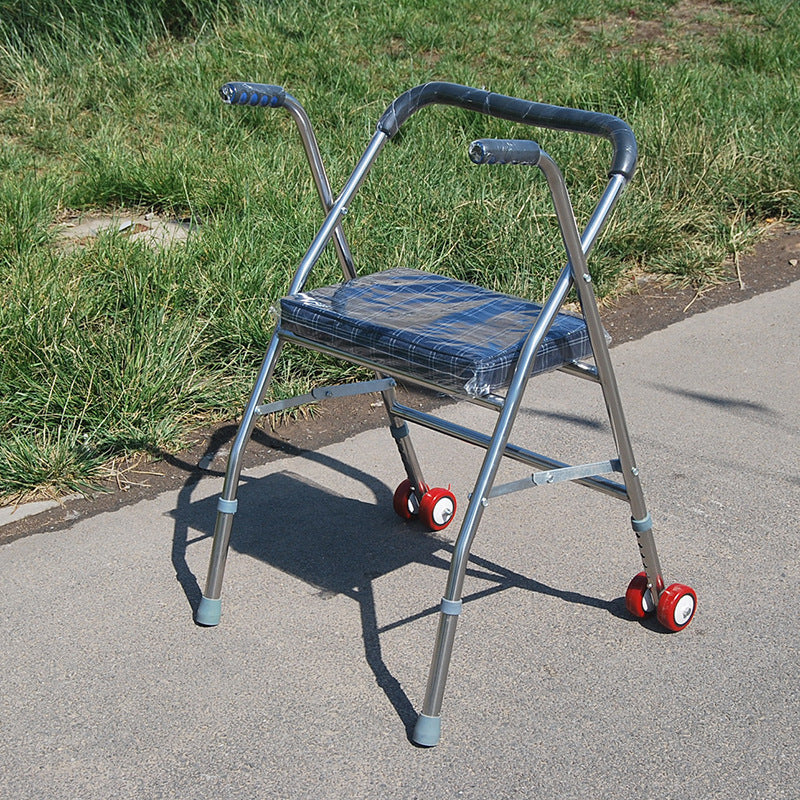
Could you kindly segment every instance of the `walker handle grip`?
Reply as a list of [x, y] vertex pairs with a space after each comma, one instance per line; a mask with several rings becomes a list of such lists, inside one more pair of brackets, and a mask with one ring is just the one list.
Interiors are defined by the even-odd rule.
[[430, 82], [408, 90], [393, 101], [378, 123], [378, 130], [391, 138], [409, 117], [424, 106], [432, 104], [452, 105], [514, 122], [536, 126], [604, 137], [612, 143], [614, 150], [610, 173], [619, 174], [629, 180], [634, 173], [637, 157], [637, 146], [633, 132], [624, 121], [613, 115], [534, 102], [493, 93], [488, 91], [444, 82]]
[[233, 105], [244, 105], [266, 107], [278, 107], [283, 105], [286, 95], [285, 89], [279, 86], [266, 84], [242, 82], [228, 82], [220, 88], [220, 96], [225, 103]]
[[504, 139], [482, 139], [471, 142], [469, 149], [469, 157], [476, 164], [517, 164], [537, 166], [541, 152], [539, 145], [535, 142], [530, 140]]

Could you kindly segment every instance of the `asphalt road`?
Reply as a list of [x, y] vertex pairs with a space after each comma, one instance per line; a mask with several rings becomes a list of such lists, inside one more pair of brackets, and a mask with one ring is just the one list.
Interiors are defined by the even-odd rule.
[[[625, 504], [572, 485], [532, 489], [492, 501], [476, 539], [444, 705], [442, 743], [434, 749], [416, 749], [406, 738], [422, 700], [453, 532], [432, 535], [394, 516], [390, 497], [403, 472], [386, 430], [369, 430], [343, 442], [245, 472], [224, 589], [222, 624], [213, 630], [196, 627], [191, 620], [205, 576], [219, 479], [215, 474], [118, 511], [76, 520], [70, 528], [21, 538], [0, 547], [0, 797], [16, 800], [107, 798], [559, 798], [747, 798], [796, 799], [800, 794], [800, 720], [797, 609], [800, 562], [800, 366], [797, 315], [800, 283], [701, 314], [612, 351], [666, 578], [691, 584], [699, 595], [699, 611], [687, 630], [671, 635], [627, 615], [622, 595], [640, 563]], [[513, 439], [561, 459], [603, 460], [613, 456], [597, 387], [558, 373], [535, 379]], [[429, 482], [449, 484], [464, 503], [482, 453], [424, 430], [413, 431]], [[463, 424], [481, 425], [489, 412], [462, 403], [442, 411]], [[509, 462], [499, 480], [525, 477], [525, 467]]]

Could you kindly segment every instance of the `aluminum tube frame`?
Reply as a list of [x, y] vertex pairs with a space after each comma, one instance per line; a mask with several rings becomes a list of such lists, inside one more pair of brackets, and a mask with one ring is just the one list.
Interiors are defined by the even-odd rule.
[[599, 384], [599, 376], [595, 366], [582, 362], [574, 362], [559, 368], [559, 371]]
[[621, 174], [614, 174], [610, 179], [580, 238], [582, 252], [586, 258], [590, 254], [598, 237], [627, 184], [627, 180]]
[[[284, 99], [283, 105], [292, 116], [296, 122], [319, 196], [325, 215], [330, 211], [334, 203], [333, 195], [318, 145], [309, 117], [300, 103], [288, 93]], [[345, 281], [357, 277], [352, 256], [349, 246], [341, 226], [337, 226], [334, 231], [334, 244]]]
[[[542, 152], [539, 165], [546, 177], [556, 210], [566, 250], [571, 262], [576, 287], [590, 339], [597, 371], [629, 498], [632, 520], [638, 523], [650, 522], [618, 388], [587, 265], [585, 246], [578, 233], [567, 189], [559, 168], [546, 153]], [[637, 541], [653, 599], [657, 605], [664, 582], [651, 527], [640, 525], [637, 531]], [[614, 176], [609, 184], [609, 189], [615, 182], [614, 177], [623, 182], [622, 176]]]
[[[539, 165], [547, 180], [569, 262], [560, 275], [534, 327], [523, 346], [507, 396], [488, 448], [454, 548], [444, 598], [450, 604], [460, 601], [471, 546], [502, 456], [507, 450], [508, 440], [538, 347], [572, 286], [576, 281], [587, 282], [586, 256], [626, 183], [623, 176], [612, 176], [583, 236], [579, 235], [568, 193], [560, 170], [547, 153], [542, 150]], [[440, 617], [422, 712], [418, 722], [420, 742], [423, 738], [423, 727], [431, 719], [440, 717], [443, 697], [458, 617], [443, 610]], [[598, 375], [601, 385], [608, 376], [616, 387], [604, 334], [593, 296], [579, 291], [579, 298], [592, 306], [595, 313], [587, 324], [595, 357], [601, 350], [602, 369], [598, 367]], [[609, 397], [604, 387], [607, 407], [616, 403], [613, 420], [608, 409], [612, 427], [620, 427], [626, 435], [618, 397]], [[631, 452], [626, 468], [623, 461], [623, 473], [626, 479], [634, 477]]]
[[[542, 152], [539, 165], [547, 179], [568, 259], [524, 344], [491, 438], [484, 439], [486, 453], [454, 547], [421, 718], [421, 722], [439, 717], [451, 655], [469, 553], [502, 458], [514, 451], [508, 442], [537, 352], [573, 285], [577, 287], [597, 365], [597, 379], [601, 384], [625, 480], [627, 499], [630, 504], [649, 579], [660, 574], [651, 535], [644, 520], [649, 521], [613, 372], [585, 260], [627, 180], [623, 175], [613, 175], [582, 236], [578, 232], [570, 200], [560, 170], [546, 153]], [[352, 200], [389, 136], [378, 129], [338, 198], [333, 200], [313, 133], [299, 104], [289, 102], [288, 107], [298, 123], [323, 207], [328, 208], [326, 218], [298, 267], [288, 293], [293, 294], [302, 291], [310, 273], [332, 236], [345, 278], [356, 275], [340, 223]], [[264, 395], [284, 340], [277, 331], [273, 336], [241, 426], [231, 456], [221, 499], [206, 597], [218, 597], [241, 466], [241, 452], [253, 429], [256, 409]], [[384, 401], [395, 422], [399, 417], [394, 391], [384, 393]], [[651, 590], [658, 601], [658, 580]]]

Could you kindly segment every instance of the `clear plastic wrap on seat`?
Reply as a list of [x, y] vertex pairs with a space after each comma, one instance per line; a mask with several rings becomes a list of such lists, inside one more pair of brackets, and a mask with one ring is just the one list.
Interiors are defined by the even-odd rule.
[[[390, 373], [395, 370], [416, 375], [447, 390], [473, 397], [485, 396], [507, 388], [524, 341], [541, 310], [541, 305], [436, 274], [408, 268], [396, 268], [282, 298], [280, 329], [381, 365]], [[592, 356], [588, 333], [582, 318], [560, 313], [540, 345], [532, 375]]]

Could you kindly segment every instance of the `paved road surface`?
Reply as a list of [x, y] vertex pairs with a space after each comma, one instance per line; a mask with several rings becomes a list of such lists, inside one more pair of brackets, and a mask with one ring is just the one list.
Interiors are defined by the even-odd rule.
[[[571, 485], [535, 489], [491, 502], [476, 540], [444, 708], [442, 744], [430, 751], [413, 747], [406, 738], [423, 694], [452, 534], [429, 535], [393, 516], [390, 497], [402, 471], [386, 430], [368, 431], [314, 454], [274, 462], [245, 474], [224, 590], [222, 625], [202, 630], [191, 621], [206, 569], [219, 477], [213, 476], [119, 511], [78, 520], [67, 530], [30, 536], [0, 547], [0, 796], [11, 800], [203, 798], [554, 798], [659, 798], [797, 798], [800, 794], [800, 728], [798, 643], [800, 470], [798, 322], [800, 284], [702, 314], [613, 350], [667, 580], [693, 584], [701, 603], [691, 627], [675, 636], [629, 618], [621, 595], [640, 565], [624, 504]], [[536, 380], [513, 439], [555, 456], [599, 460], [612, 456], [596, 386], [553, 373]], [[480, 452], [416, 429], [419, 454], [431, 482], [451, 483], [462, 500], [472, 486]], [[444, 410], [468, 423], [490, 413], [464, 404]], [[523, 477], [525, 468], [509, 462], [499, 480]]]

